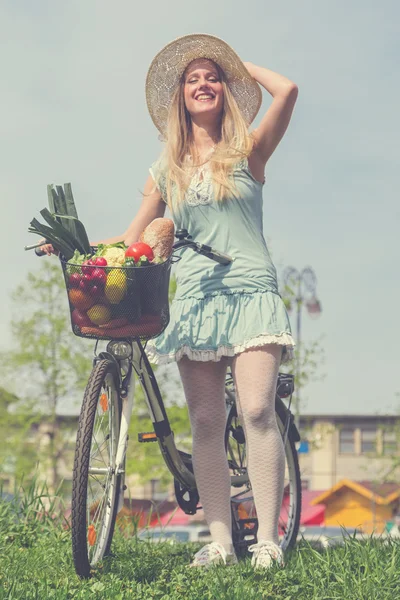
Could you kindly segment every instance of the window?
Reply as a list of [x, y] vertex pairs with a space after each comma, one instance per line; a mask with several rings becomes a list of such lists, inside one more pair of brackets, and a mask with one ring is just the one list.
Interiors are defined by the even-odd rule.
[[376, 439], [377, 433], [376, 428], [361, 428], [361, 453], [367, 453], [376, 451]]
[[383, 454], [388, 455], [394, 454], [397, 453], [398, 448], [396, 436], [396, 432], [392, 431], [383, 431]]
[[354, 429], [348, 428], [341, 428], [339, 436], [339, 452], [343, 454], [344, 453], [354, 453], [355, 450], [354, 445]]

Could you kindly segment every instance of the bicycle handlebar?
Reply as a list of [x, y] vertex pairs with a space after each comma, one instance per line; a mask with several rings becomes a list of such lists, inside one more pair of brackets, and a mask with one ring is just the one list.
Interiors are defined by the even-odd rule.
[[180, 239], [180, 241], [176, 242], [173, 247], [175, 250], [183, 248], [190, 248], [197, 253], [201, 254], [222, 265], [227, 265], [231, 263], [233, 259], [230, 256], [220, 252], [207, 245], [196, 242], [192, 240], [186, 239]]
[[[222, 265], [227, 265], [231, 263], [233, 259], [230, 256], [220, 252], [207, 245], [199, 243], [191, 239], [191, 237], [186, 230], [177, 230], [176, 235], [179, 241], [173, 245], [173, 249], [175, 250], [183, 248], [190, 248], [197, 253], [203, 255], [212, 260]], [[25, 246], [25, 250], [29, 250], [34, 249], [35, 253], [38, 257], [44, 256], [46, 253], [39, 248], [46, 243], [46, 241], [42, 241], [37, 244], [30, 246]]]

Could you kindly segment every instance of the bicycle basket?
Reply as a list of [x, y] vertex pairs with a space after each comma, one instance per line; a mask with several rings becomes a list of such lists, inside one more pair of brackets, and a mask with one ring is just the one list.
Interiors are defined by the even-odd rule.
[[168, 296], [170, 272], [172, 260], [170, 256], [164, 263], [137, 267], [108, 267], [72, 264], [61, 257], [62, 266], [67, 290], [70, 309], [72, 330], [79, 337], [110, 340], [111, 339], [135, 338], [148, 339], [159, 336], [169, 323], [169, 307]]

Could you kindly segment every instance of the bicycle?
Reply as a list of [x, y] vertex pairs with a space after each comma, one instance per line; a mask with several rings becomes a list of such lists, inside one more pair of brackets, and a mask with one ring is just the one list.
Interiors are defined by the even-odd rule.
[[[73, 473], [71, 522], [73, 558], [76, 572], [82, 578], [90, 577], [91, 569], [109, 554], [116, 522], [118, 507], [123, 499], [128, 432], [134, 400], [136, 376], [142, 386], [154, 431], [138, 433], [138, 443], [158, 442], [165, 463], [174, 478], [174, 487], [177, 504], [187, 514], [194, 514], [201, 506], [194, 475], [191, 455], [178, 449], [174, 440], [174, 436], [154, 373], [145, 351], [144, 341], [156, 335], [145, 334], [144, 329], [123, 339], [114, 339], [110, 333], [107, 349], [97, 354], [98, 337], [95, 345], [93, 367], [85, 391], [78, 426]], [[225, 445], [231, 475], [231, 505], [233, 545], [238, 556], [244, 555], [249, 545], [257, 541], [258, 522], [251, 491], [251, 484], [247, 472], [245, 435], [236, 406], [232, 376], [228, 371], [225, 390], [226, 410]], [[293, 376], [279, 372], [275, 404], [276, 417], [285, 448], [285, 487], [279, 524], [280, 544], [284, 551], [293, 546], [298, 535], [301, 507], [301, 486], [299, 466], [295, 444], [300, 438], [290, 408], [294, 385]], [[174, 251], [189, 248], [223, 265], [231, 263], [230, 257], [193, 240], [185, 229], [175, 232], [178, 240], [173, 247]], [[172, 261], [179, 258], [174, 253], [164, 265], [164, 280], [160, 281], [164, 296], [168, 298], [169, 275]], [[164, 329], [169, 319], [168, 300], [157, 304], [156, 309], [161, 315], [160, 329]], [[68, 266], [61, 260], [67, 284]], [[289, 398], [288, 408], [282, 401]], [[135, 279], [141, 272], [136, 268]], [[73, 323], [74, 333], [80, 334]], [[144, 291], [150, 292], [147, 284]], [[84, 337], [97, 337], [89, 334]]]

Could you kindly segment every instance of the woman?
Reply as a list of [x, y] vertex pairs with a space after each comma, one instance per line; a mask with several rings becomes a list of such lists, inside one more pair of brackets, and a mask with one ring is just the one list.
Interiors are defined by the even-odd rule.
[[[153, 121], [166, 140], [164, 154], [152, 167], [145, 191], [143, 215], [147, 214], [149, 202], [155, 207], [152, 216], [163, 214], [164, 202], [168, 203], [177, 228], [186, 228], [193, 238], [233, 257], [232, 265], [224, 267], [187, 251], [183, 253], [177, 269], [177, 291], [171, 310], [171, 324], [150, 348], [149, 354], [154, 362], [177, 361], [188, 406], [192, 430], [194, 471], [200, 498], [213, 540], [195, 555], [192, 566], [208, 566], [215, 562], [236, 563], [231, 535], [230, 478], [224, 448], [225, 405], [224, 390], [226, 368], [230, 363], [248, 447], [248, 467], [259, 522], [258, 543], [251, 547], [253, 566], [267, 568], [276, 560], [283, 565], [282, 552], [278, 544], [278, 520], [282, 501], [285, 463], [283, 443], [276, 423], [274, 405], [278, 368], [282, 358], [289, 358], [293, 345], [287, 314], [277, 289], [276, 272], [269, 255], [262, 232], [262, 192], [265, 165], [287, 129], [297, 96], [297, 86], [284, 77], [266, 69], [241, 61], [229, 46], [217, 38], [204, 35], [189, 35], [172, 42], [155, 57], [148, 72], [146, 91], [148, 105]], [[248, 126], [261, 106], [260, 83], [273, 97], [273, 101], [256, 130], [248, 135]], [[139, 233], [135, 220], [126, 242], [136, 240]], [[140, 227], [147, 223], [144, 217]]]
[[[214, 263], [205, 257], [185, 251], [177, 267], [177, 292], [171, 308], [171, 321], [165, 332], [149, 347], [150, 358], [157, 363], [177, 361], [189, 410], [193, 440], [193, 465], [200, 498], [213, 540], [196, 554], [191, 566], [209, 566], [215, 563], [233, 564], [237, 562], [231, 538], [230, 478], [224, 446], [225, 407], [224, 386], [227, 365], [231, 366], [236, 389], [237, 401], [248, 445], [248, 468], [259, 522], [258, 543], [252, 546], [252, 566], [265, 569], [275, 562], [284, 565], [278, 537], [278, 520], [282, 501], [285, 463], [283, 443], [275, 419], [274, 402], [279, 363], [290, 357], [294, 344], [285, 307], [278, 293], [276, 273], [262, 233], [262, 193], [265, 165], [287, 129], [297, 96], [297, 86], [289, 80], [267, 69], [242, 62], [233, 50], [219, 38], [202, 34], [181, 37], [167, 45], [154, 59], [147, 74], [146, 93], [150, 115], [166, 142], [162, 157], [153, 164], [144, 189], [144, 198], [137, 215], [123, 235], [105, 241], [109, 243], [124, 240], [127, 245], [137, 241], [142, 230], [155, 218], [163, 216], [168, 204], [177, 228], [186, 228], [193, 238], [233, 257], [233, 262], [227, 267]], [[249, 135], [248, 126], [256, 116], [262, 101], [259, 84], [272, 95], [273, 101], [256, 130]]]

